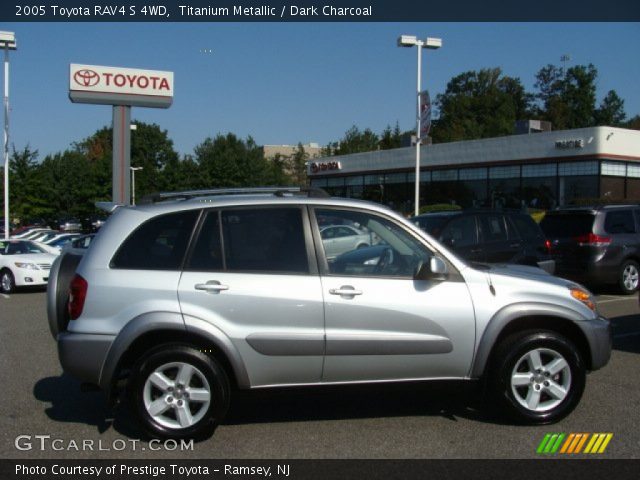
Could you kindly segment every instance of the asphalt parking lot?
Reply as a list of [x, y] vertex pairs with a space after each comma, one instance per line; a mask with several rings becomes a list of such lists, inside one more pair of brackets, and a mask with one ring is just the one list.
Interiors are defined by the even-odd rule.
[[[417, 385], [303, 389], [236, 394], [228, 418], [209, 439], [194, 444], [191, 450], [162, 449], [143, 440], [132, 416], [121, 407], [111, 411], [100, 392], [82, 393], [78, 382], [62, 373], [57, 359], [56, 346], [48, 330], [44, 292], [25, 292], [0, 296], [0, 383], [2, 392], [0, 406], [0, 458], [132, 458], [149, 459], [172, 458], [379, 458], [534, 458], [536, 448], [547, 432], [611, 432], [614, 436], [602, 458], [640, 458], [640, 315], [637, 296], [599, 295], [598, 300], [599, 311], [612, 320], [614, 331], [614, 350], [610, 363], [603, 369], [588, 376], [586, 390], [581, 403], [573, 414], [556, 425], [536, 427], [510, 425], [478, 409], [472, 395], [447, 386]], [[18, 442], [23, 450], [16, 448], [16, 437], [26, 435]], [[41, 440], [35, 435], [50, 435], [49, 439]], [[73, 448], [74, 442], [85, 447]]]

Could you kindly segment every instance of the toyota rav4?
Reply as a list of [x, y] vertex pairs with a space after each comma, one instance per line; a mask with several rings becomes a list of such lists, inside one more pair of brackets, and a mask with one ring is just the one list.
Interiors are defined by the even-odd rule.
[[[490, 403], [519, 422], [547, 423], [559, 420], [575, 408], [583, 394], [586, 373], [606, 365], [611, 354], [610, 322], [598, 314], [592, 295], [580, 285], [550, 275], [536, 267], [472, 264], [464, 261], [414, 225], [382, 206], [362, 201], [330, 198], [320, 190], [272, 189], [205, 191], [160, 196], [160, 201], [142, 206], [118, 208], [83, 255], [64, 253], [53, 266], [48, 288], [48, 315], [63, 369], [82, 381], [100, 386], [113, 400], [126, 390], [143, 428], [153, 436], [179, 438], [204, 435], [224, 418], [233, 389], [430, 380], [481, 381], [494, 400]], [[362, 237], [359, 254], [328, 255], [323, 233], [330, 224], [350, 228]]]

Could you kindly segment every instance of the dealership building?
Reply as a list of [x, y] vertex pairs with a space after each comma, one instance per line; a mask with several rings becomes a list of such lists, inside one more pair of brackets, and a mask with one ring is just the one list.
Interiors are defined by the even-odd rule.
[[[547, 209], [560, 205], [598, 200], [640, 202], [640, 131], [608, 127], [594, 127], [580, 129], [532, 133], [476, 140], [421, 146], [420, 206], [437, 203], [455, 203], [464, 207], [475, 206], [534, 207]], [[413, 211], [416, 147], [407, 147], [340, 156], [317, 158], [309, 162], [308, 174], [311, 186], [323, 188], [332, 195], [366, 199], [386, 204], [399, 211], [409, 212]]]

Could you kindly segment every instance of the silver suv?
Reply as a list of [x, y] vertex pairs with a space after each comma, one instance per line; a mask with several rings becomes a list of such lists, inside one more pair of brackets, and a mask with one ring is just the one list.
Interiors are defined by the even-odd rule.
[[[426, 380], [480, 381], [494, 397], [490, 403], [519, 422], [544, 423], [556, 421], [572, 411], [583, 394], [586, 372], [606, 365], [611, 353], [611, 335], [609, 321], [598, 314], [591, 294], [581, 286], [552, 276], [535, 267], [468, 264], [414, 225], [382, 206], [362, 201], [332, 198], [317, 190], [265, 189], [258, 190], [194, 192], [167, 197], [158, 203], [117, 209], [83, 256], [66, 253], [53, 266], [48, 292], [49, 322], [64, 370], [85, 382], [98, 385], [114, 400], [125, 389], [144, 429], [153, 436], [180, 438], [204, 435], [224, 418], [233, 389]], [[321, 231], [332, 225], [349, 226], [370, 240], [334, 257], [327, 255]]]

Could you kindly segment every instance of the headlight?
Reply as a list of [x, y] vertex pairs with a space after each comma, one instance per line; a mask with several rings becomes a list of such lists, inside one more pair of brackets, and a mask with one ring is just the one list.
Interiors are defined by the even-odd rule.
[[14, 262], [17, 267], [20, 268], [36, 270], [39, 269], [36, 264], [32, 263]]
[[594, 300], [592, 296], [589, 292], [584, 289], [577, 287], [570, 287], [570, 292], [572, 297], [581, 302], [594, 312], [596, 311], [596, 306]]

